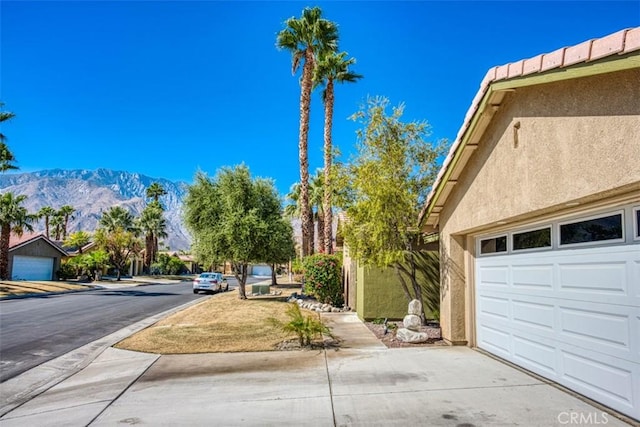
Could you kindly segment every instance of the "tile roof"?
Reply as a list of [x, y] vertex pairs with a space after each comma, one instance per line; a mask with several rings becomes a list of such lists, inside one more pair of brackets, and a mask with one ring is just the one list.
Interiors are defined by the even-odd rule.
[[63, 254], [67, 256], [67, 253], [60, 245], [48, 238], [47, 238], [45, 234], [41, 232], [37, 233], [31, 232], [26, 232], [19, 236], [14, 233], [10, 233], [9, 246], [10, 251], [26, 245], [34, 241], [39, 239], [43, 239]]
[[564, 47], [549, 53], [538, 55], [534, 57], [499, 66], [495, 66], [488, 70], [466, 114], [462, 125], [439, 172], [419, 217], [419, 224], [423, 223], [428, 207], [432, 203], [438, 189], [444, 184], [443, 180], [447, 174], [447, 170], [452, 166], [452, 162], [465, 134], [478, 110], [480, 105], [490, 86], [497, 82], [519, 77], [525, 77], [551, 70], [569, 67], [577, 64], [590, 62], [614, 55], [623, 55], [640, 50], [640, 26], [621, 30], [612, 34], [596, 39], [592, 39], [573, 46]]

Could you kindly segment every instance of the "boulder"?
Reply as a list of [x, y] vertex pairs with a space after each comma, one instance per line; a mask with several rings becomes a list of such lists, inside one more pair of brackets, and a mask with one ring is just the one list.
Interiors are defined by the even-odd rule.
[[403, 324], [405, 328], [414, 331], [419, 331], [422, 322], [420, 317], [416, 315], [412, 314], [409, 314], [405, 316], [403, 320]]
[[402, 342], [413, 343], [420, 343], [428, 341], [428, 334], [421, 332], [417, 332], [404, 328], [399, 328], [396, 333], [396, 338]]
[[420, 316], [422, 313], [422, 304], [419, 300], [415, 299], [414, 299], [409, 303], [408, 308], [408, 314]]

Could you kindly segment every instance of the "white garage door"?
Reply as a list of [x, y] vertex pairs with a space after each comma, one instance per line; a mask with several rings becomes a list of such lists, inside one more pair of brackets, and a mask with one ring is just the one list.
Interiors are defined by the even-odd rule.
[[[537, 236], [538, 244], [549, 246], [547, 250], [517, 251], [519, 233], [510, 233], [494, 238], [479, 240], [479, 253], [486, 252], [476, 260], [476, 326], [478, 347], [552, 380], [632, 417], [640, 420], [640, 245], [637, 237], [629, 236], [631, 227], [626, 236], [618, 236], [624, 245], [589, 247], [588, 243], [562, 245], [560, 238], [552, 244], [551, 230], [561, 233], [562, 223], [543, 228], [548, 237]], [[536, 240], [536, 236], [528, 235], [529, 242]]]
[[271, 267], [267, 265], [254, 265], [252, 269], [252, 274], [255, 276], [271, 277]]
[[49, 257], [41, 257], [21, 256], [17, 255], [13, 257], [12, 280], [52, 280], [53, 276], [53, 269], [54, 259]]

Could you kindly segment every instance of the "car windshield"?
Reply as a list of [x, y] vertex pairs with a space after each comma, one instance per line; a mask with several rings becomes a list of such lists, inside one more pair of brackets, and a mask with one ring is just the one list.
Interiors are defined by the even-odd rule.
[[213, 274], [201, 274], [200, 277], [203, 278], [214, 278], [217, 277]]

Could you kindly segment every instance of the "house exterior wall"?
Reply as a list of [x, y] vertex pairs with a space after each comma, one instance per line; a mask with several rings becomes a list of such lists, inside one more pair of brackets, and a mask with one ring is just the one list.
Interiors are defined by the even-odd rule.
[[13, 257], [16, 255], [38, 257], [45, 257], [54, 258], [53, 270], [55, 279], [56, 270], [59, 271], [62, 254], [48, 243], [41, 239], [39, 239], [18, 248], [9, 251], [9, 277], [12, 277], [13, 271]]
[[613, 73], [521, 88], [507, 95], [486, 131], [479, 145], [460, 176], [440, 215], [442, 297], [441, 302], [441, 324], [443, 337], [453, 343], [463, 344], [469, 340], [472, 317], [467, 310], [473, 294], [472, 279], [475, 251], [472, 236], [498, 226], [498, 222], [506, 221], [510, 224], [566, 209], [567, 202], [578, 202], [583, 205], [617, 195], [640, 193], [640, 139], [640, 70], [633, 69]]

